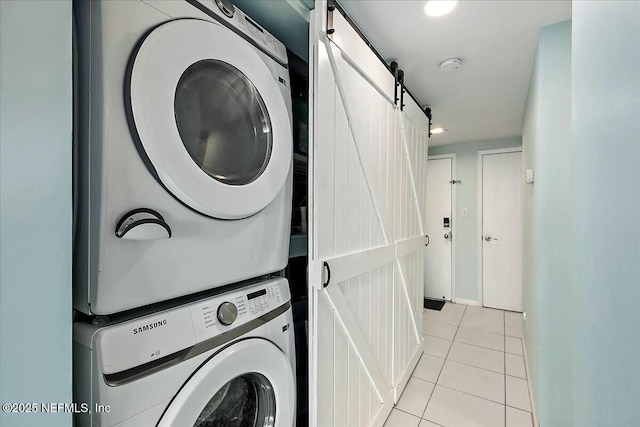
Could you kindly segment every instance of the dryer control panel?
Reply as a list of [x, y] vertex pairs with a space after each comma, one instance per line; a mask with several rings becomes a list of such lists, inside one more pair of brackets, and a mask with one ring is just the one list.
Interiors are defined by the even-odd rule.
[[207, 9], [209, 15], [214, 14], [216, 19], [224, 23], [250, 39], [261, 48], [266, 51], [277, 59], [283, 64], [287, 64], [288, 60], [285, 45], [276, 38], [239, 9], [231, 4], [228, 0], [194, 0]]
[[206, 299], [106, 327], [84, 326], [93, 330], [93, 347], [97, 343], [101, 349], [100, 355], [102, 372], [106, 374], [121, 372], [173, 354], [207, 340], [221, 336], [253, 321], [262, 318], [265, 323], [273, 316], [272, 312], [291, 300], [287, 280], [283, 278], [277, 278], [264, 281], [247, 287], [211, 297]]

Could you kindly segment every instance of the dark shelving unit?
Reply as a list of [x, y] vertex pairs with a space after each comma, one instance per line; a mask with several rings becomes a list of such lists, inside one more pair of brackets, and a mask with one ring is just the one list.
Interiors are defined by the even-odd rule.
[[297, 427], [308, 427], [308, 305], [307, 292], [308, 238], [307, 229], [308, 219], [307, 215], [308, 209], [308, 119], [309, 111], [308, 100], [309, 82], [308, 63], [292, 52], [288, 50], [292, 99], [294, 156], [293, 157], [293, 182], [292, 215], [289, 263], [285, 272], [291, 289], [296, 345], [297, 405]]

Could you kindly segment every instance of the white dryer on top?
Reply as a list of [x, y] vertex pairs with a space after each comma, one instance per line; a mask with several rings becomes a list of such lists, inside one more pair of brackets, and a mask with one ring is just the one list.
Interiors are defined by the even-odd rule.
[[291, 98], [285, 46], [225, 0], [153, 1], [152, 0], [76, 2], [79, 107], [77, 120], [79, 140], [76, 174], [78, 206], [73, 307], [88, 314], [110, 314], [245, 280], [283, 269], [287, 263], [291, 210], [292, 158]]

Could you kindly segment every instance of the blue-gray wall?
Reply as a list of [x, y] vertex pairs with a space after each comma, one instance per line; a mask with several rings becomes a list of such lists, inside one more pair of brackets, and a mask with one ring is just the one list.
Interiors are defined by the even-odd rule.
[[541, 425], [572, 426], [572, 308], [574, 294], [571, 265], [572, 243], [571, 132], [571, 23], [568, 21], [545, 27], [541, 30], [525, 108], [523, 136], [523, 157], [524, 169], [534, 169], [535, 184], [524, 185], [524, 240], [523, 309], [529, 315], [524, 334], [538, 418]]
[[573, 262], [575, 280], [574, 305], [574, 423], [583, 426], [637, 426], [640, 418], [640, 7], [638, 1], [602, 2], [580, 1], [573, 4], [572, 63], [572, 138], [574, 245]]
[[[15, 402], [72, 402], [71, 354], [71, 233], [72, 211], [71, 199], [72, 99], [72, 19], [71, 0], [59, 1], [0, 1], [0, 307], [0, 403]], [[8, 414], [0, 411], [0, 426], [71, 426], [71, 414]]]
[[[480, 295], [478, 295], [477, 243], [480, 234], [477, 229], [477, 222], [478, 208], [477, 204], [478, 192], [477, 151], [521, 146], [521, 137], [494, 140], [480, 141], [431, 147], [429, 149], [429, 155], [456, 154], [456, 174], [455, 179], [462, 180], [462, 184], [456, 184], [456, 211], [454, 217], [454, 239], [456, 239], [455, 270], [455, 297], [475, 301], [480, 301]], [[468, 208], [468, 216], [462, 218], [461, 213], [462, 208]], [[433, 139], [438, 137], [433, 135]]]

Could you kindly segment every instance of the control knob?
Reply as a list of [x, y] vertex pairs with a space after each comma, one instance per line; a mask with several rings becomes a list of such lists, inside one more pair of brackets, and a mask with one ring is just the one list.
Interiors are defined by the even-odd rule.
[[230, 325], [237, 319], [238, 315], [238, 311], [236, 305], [231, 302], [222, 302], [218, 308], [217, 313], [217, 317], [220, 323], [226, 326]]
[[216, 3], [219, 8], [227, 17], [231, 18], [234, 16], [235, 10], [234, 6], [231, 2], [230, 0], [215, 0]]

